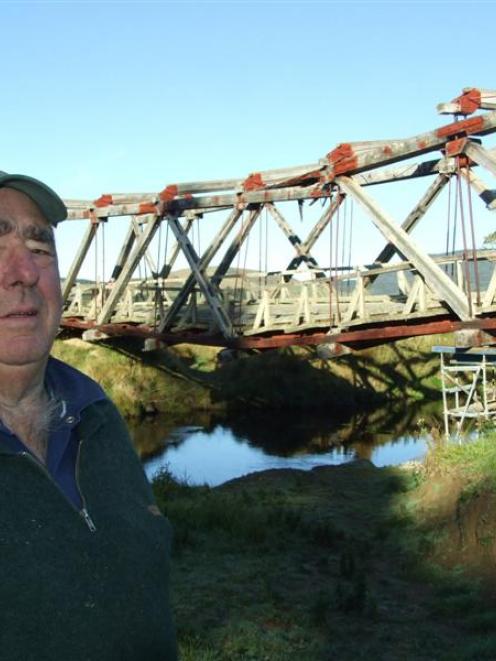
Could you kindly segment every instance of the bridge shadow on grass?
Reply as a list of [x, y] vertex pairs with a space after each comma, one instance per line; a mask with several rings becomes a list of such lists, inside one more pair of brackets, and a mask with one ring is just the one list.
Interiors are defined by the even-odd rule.
[[159, 505], [175, 527], [172, 578], [173, 599], [182, 660], [212, 659], [230, 661], [252, 659], [317, 661], [322, 660], [456, 660], [496, 658], [496, 637], [486, 634], [496, 622], [496, 611], [482, 599], [473, 581], [466, 580], [459, 571], [443, 575], [428, 559], [434, 545], [440, 540], [418, 515], [418, 501], [424, 478], [420, 472], [397, 469], [376, 469], [367, 460], [336, 467], [320, 467], [311, 471], [279, 470], [253, 474], [213, 488], [177, 484], [166, 471], [156, 478], [154, 488]]
[[218, 363], [215, 349], [188, 347], [173, 348], [144, 353], [140, 342], [116, 337], [107, 346], [172, 377], [210, 389], [212, 403], [230, 408], [241, 408], [247, 405], [272, 410], [314, 411], [320, 409], [336, 420], [345, 419], [358, 410], [369, 409], [388, 399], [417, 400], [439, 398], [438, 362], [431, 352], [429, 339], [419, 343], [411, 340], [341, 356], [332, 360], [320, 360], [314, 348], [289, 348], [253, 354], [240, 354], [239, 358], [224, 364]]
[[341, 420], [350, 416], [353, 411], [376, 403], [381, 400], [372, 390], [366, 394], [363, 388], [356, 388], [343, 377], [315, 366], [304, 356], [294, 354], [290, 351], [271, 351], [261, 354], [248, 354], [227, 364], [219, 365], [212, 354], [205, 358], [204, 354], [174, 349], [163, 349], [143, 354], [140, 343], [126, 338], [114, 338], [104, 343], [106, 347], [178, 380], [200, 386], [209, 391], [213, 409], [220, 406], [229, 409], [239, 409], [249, 406], [259, 409], [322, 410], [335, 419]]
[[355, 387], [370, 392], [381, 393], [391, 398], [406, 399], [423, 399], [432, 400], [440, 397], [439, 358], [432, 354], [431, 347], [433, 340], [424, 338], [417, 340], [413, 338], [340, 356], [339, 361], [321, 361], [321, 369], [330, 370], [346, 376]]
[[328, 370], [324, 370], [315, 365], [304, 356], [295, 354], [290, 350], [279, 350], [248, 356], [218, 367], [213, 376], [218, 387], [219, 396], [232, 407], [239, 401], [255, 402], [263, 408], [280, 410], [305, 411], [323, 410], [331, 417], [338, 420], [348, 417], [359, 408], [373, 405], [381, 400], [371, 390], [369, 398], [364, 397], [363, 389], [354, 387], [345, 377]]

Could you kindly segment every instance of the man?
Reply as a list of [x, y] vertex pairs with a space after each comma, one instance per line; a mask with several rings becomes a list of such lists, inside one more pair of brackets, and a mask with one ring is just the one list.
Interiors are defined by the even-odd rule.
[[169, 524], [158, 511], [120, 415], [97, 384], [69, 366], [48, 356], [60, 322], [62, 302], [53, 227], [67, 216], [65, 206], [58, 196], [43, 183], [28, 176], [0, 173], [0, 661], [167, 661], [176, 659], [175, 639], [168, 598]]

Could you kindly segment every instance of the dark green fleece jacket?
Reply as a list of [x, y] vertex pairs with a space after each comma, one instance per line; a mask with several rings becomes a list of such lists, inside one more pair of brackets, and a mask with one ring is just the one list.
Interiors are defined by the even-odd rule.
[[92, 531], [81, 515], [66, 498], [42, 466], [29, 455], [16, 455], [0, 449], [0, 661], [173, 661], [177, 658], [174, 631], [168, 597], [168, 571], [170, 540], [170, 525], [159, 513], [121, 417], [110, 400], [102, 400], [91, 405], [82, 412], [79, 426], [80, 448], [77, 470], [79, 486], [96, 530]]

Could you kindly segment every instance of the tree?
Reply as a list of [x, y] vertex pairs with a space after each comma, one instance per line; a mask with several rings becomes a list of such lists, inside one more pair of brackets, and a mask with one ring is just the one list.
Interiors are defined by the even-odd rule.
[[484, 246], [490, 248], [496, 248], [496, 231], [493, 231], [484, 238], [483, 243]]

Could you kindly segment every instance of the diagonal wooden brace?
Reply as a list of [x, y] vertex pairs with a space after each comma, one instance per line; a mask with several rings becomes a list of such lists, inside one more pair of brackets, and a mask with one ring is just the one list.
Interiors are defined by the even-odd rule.
[[100, 314], [97, 320], [97, 325], [105, 324], [109, 322], [118, 301], [124, 293], [125, 289], [140, 261], [143, 257], [154, 236], [156, 231], [160, 224], [161, 220], [160, 216], [156, 215], [150, 215], [144, 231], [136, 242], [133, 250], [126, 262], [113, 286]]
[[232, 338], [234, 335], [232, 324], [223, 306], [219, 292], [204, 274], [200, 266], [200, 259], [193, 246], [176, 217], [168, 217], [169, 225], [182, 249], [183, 254], [185, 255], [194, 277], [206, 299], [214, 319], [225, 338]]
[[[165, 280], [169, 277], [173, 266], [180, 252], [180, 246], [177, 240], [170, 250], [169, 255], [164, 255], [164, 261], [162, 266], [159, 265], [159, 277]], [[188, 235], [196, 217], [195, 213], [187, 215], [183, 224], [183, 229], [186, 235]]]
[[265, 205], [267, 209], [289, 241], [297, 254], [298, 264], [304, 261], [312, 267], [314, 268], [318, 268], [318, 264], [314, 257], [311, 254], [309, 249], [305, 247], [299, 236], [293, 230], [286, 219], [274, 205], [272, 202]]
[[258, 205], [255, 208], [251, 209], [247, 220], [242, 225], [238, 233], [227, 250], [221, 262], [212, 276], [212, 282], [217, 286], [219, 286], [221, 282], [250, 232], [260, 214], [263, 207]]
[[417, 270], [423, 277], [427, 285], [437, 294], [440, 299], [445, 301], [457, 316], [462, 320], [470, 320], [468, 300], [464, 292], [458, 287], [453, 282], [428, 254], [424, 252], [407, 232], [396, 224], [362, 188], [353, 178], [343, 176], [338, 179], [339, 184], [343, 190], [354, 198], [370, 215], [374, 223], [384, 236], [388, 242], [394, 245], [396, 250], [406, 258]]
[[[308, 255], [310, 251], [318, 240], [345, 198], [343, 194], [338, 194], [335, 198], [331, 200], [330, 206], [326, 210], [321, 217], [313, 227], [309, 233], [306, 240], [300, 245], [300, 252]], [[291, 260], [286, 270], [295, 270], [303, 260], [300, 254]]]
[[468, 181], [479, 197], [485, 204], [488, 210], [492, 210], [496, 209], [496, 189], [490, 189], [479, 177], [475, 175], [472, 169], [462, 168], [460, 170], [460, 174]]
[[[212, 241], [199, 260], [198, 268], [201, 273], [204, 273], [213, 258], [216, 254], [242, 214], [242, 210], [233, 209], [221, 229]], [[159, 324], [158, 331], [161, 333], [170, 328], [172, 323], [181, 309], [187, 301], [189, 295], [193, 290], [197, 281], [193, 271], [188, 277], [172, 304]], [[183, 246], [178, 239], [178, 245]], [[185, 234], [184, 229], [181, 234]]]
[[[449, 180], [447, 176], [439, 174], [429, 187], [425, 193], [409, 214], [400, 227], [407, 233], [411, 233], [421, 218], [422, 218], [443, 189]], [[376, 258], [375, 262], [385, 263], [389, 262], [396, 252], [396, 248], [393, 244], [389, 243], [383, 249]]]
[[495, 156], [478, 144], [473, 142], [468, 141], [464, 148], [464, 153], [471, 159], [481, 166], [487, 169], [496, 177], [496, 160]]
[[[410, 233], [425, 214], [444, 187], [449, 180], [449, 175], [439, 174], [413, 209], [402, 224], [401, 227], [405, 232]], [[396, 247], [391, 243], [387, 243], [375, 259], [374, 263], [380, 263], [384, 264], [390, 261], [397, 251]], [[362, 278], [363, 287], [366, 288], [376, 280], [378, 276], [368, 276], [364, 275]]]
[[68, 301], [70, 293], [76, 281], [78, 274], [91, 245], [96, 235], [100, 222], [89, 222], [77, 253], [70, 267], [68, 274], [64, 281], [62, 293], [63, 304], [65, 305]]
[[[158, 275], [157, 267], [148, 249], [144, 253], [144, 258], [148, 264], [153, 278], [156, 278]], [[142, 225], [137, 222], [136, 218], [132, 217], [131, 222], [136, 239], [139, 241], [144, 231]]]

